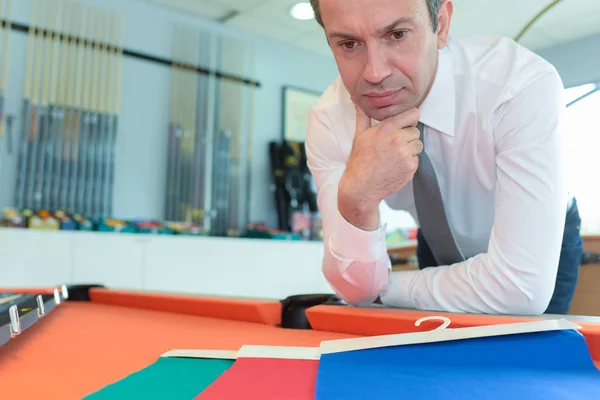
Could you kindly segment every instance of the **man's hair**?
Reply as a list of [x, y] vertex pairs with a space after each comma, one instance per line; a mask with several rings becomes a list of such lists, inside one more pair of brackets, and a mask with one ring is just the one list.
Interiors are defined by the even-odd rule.
[[[438, 26], [438, 20], [439, 10], [443, 1], [444, 0], [424, 0], [426, 1], [430, 17], [434, 33], [437, 32]], [[323, 22], [321, 17], [319, 4], [319, 0], [310, 0], [311, 5], [314, 11], [316, 21], [323, 27]]]

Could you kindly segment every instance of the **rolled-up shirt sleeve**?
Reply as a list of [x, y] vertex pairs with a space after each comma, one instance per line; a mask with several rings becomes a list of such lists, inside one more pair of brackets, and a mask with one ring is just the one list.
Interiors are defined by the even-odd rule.
[[317, 190], [318, 204], [322, 219], [324, 252], [322, 270], [327, 281], [338, 296], [343, 300], [354, 305], [364, 305], [372, 303], [387, 287], [391, 264], [385, 244], [385, 224], [374, 231], [365, 231], [349, 223], [340, 213], [338, 207], [338, 186], [345, 169], [346, 157], [335, 137], [333, 129], [327, 117], [319, 109], [314, 108], [309, 119], [306, 143], [307, 162], [314, 179]]

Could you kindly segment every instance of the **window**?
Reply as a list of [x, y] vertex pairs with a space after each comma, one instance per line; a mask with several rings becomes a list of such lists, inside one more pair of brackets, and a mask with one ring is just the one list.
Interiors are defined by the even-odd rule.
[[567, 111], [567, 138], [566, 151], [568, 166], [567, 172], [569, 188], [577, 199], [582, 221], [582, 234], [595, 234], [600, 233], [600, 182], [598, 181], [600, 168], [600, 83], [597, 84], [589, 84], [566, 89], [565, 93], [568, 106]]

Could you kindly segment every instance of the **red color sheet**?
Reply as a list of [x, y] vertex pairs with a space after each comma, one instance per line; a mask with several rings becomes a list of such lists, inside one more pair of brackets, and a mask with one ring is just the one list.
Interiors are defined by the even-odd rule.
[[196, 397], [196, 400], [237, 400], [241, 399], [250, 400], [313, 400], [315, 395], [315, 383], [319, 364], [319, 360], [277, 359], [255, 358], [239, 358], [228, 370]]

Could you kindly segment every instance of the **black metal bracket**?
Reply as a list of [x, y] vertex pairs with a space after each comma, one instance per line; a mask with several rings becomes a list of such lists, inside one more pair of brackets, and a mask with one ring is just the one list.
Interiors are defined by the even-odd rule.
[[[196, 65], [188, 64], [166, 58], [151, 55], [124, 48], [121, 49], [109, 44], [103, 43], [106, 47], [108, 51], [122, 51], [123, 56], [170, 67], [190, 71], [202, 75], [214, 76], [220, 79], [257, 87], [261, 86], [260, 82], [244, 77], [212, 70], [202, 67]], [[92, 46], [97, 43], [88, 39], [70, 35], [62, 32], [55, 32], [44, 28], [36, 27], [37, 34], [56, 34], [55, 40], [67, 40], [74, 39], [85, 45]], [[17, 22], [11, 21], [12, 30], [23, 33], [28, 34], [30, 27], [29, 25], [23, 24]], [[0, 23], [2, 27], [6, 26], [9, 21], [2, 19]]]

